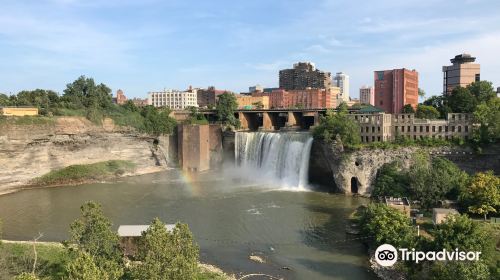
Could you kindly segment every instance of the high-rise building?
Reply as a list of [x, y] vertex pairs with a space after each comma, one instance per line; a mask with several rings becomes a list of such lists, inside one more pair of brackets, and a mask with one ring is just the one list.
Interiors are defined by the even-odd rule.
[[402, 68], [404, 69], [399, 69], [379, 71], [374, 71], [375, 97], [375, 106], [381, 108], [387, 113], [401, 113], [402, 109], [406, 104], [410, 104], [415, 110], [418, 103], [418, 72], [415, 70], [410, 70]]
[[299, 62], [293, 65], [293, 69], [288, 69], [280, 70], [279, 75], [279, 85], [280, 89], [289, 90], [303, 90], [311, 88], [312, 89], [327, 89], [331, 87], [331, 73], [322, 71], [316, 69], [314, 64], [310, 62]]
[[338, 103], [343, 102], [347, 102], [350, 100], [349, 87], [349, 76], [342, 72], [338, 72], [333, 79], [333, 86], [335, 86], [340, 88], [340, 93], [337, 97], [338, 99]]
[[191, 89], [187, 91], [170, 90], [166, 90], [157, 92], [148, 92], [148, 105], [152, 105], [156, 107], [167, 107], [174, 110], [182, 110], [188, 107], [198, 107], [197, 100], [197, 90]]
[[374, 88], [370, 86], [364, 86], [360, 88], [359, 92], [360, 96], [359, 94], [360, 103], [363, 104], [375, 105], [375, 101]]
[[469, 54], [464, 54], [457, 55], [449, 61], [453, 64], [450, 66], [443, 66], [442, 70], [443, 72], [443, 93], [447, 95], [451, 93], [454, 88], [459, 86], [464, 87], [472, 83], [480, 80], [480, 64], [474, 63], [476, 59]]

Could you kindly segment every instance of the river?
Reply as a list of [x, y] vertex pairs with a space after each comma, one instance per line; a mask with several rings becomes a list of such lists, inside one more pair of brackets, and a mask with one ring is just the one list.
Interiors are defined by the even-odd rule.
[[[175, 169], [167, 172], [126, 178], [116, 182], [63, 187], [26, 190], [16, 193], [0, 196], [0, 217], [3, 221], [4, 239], [28, 240], [42, 232], [46, 241], [65, 240], [71, 222], [79, 216], [79, 206], [90, 200], [102, 203], [105, 214], [113, 221], [115, 229], [122, 224], [147, 224], [155, 217], [160, 217], [165, 223], [183, 222], [189, 224], [201, 249], [201, 259], [231, 272], [264, 272], [273, 275], [280, 275], [288, 279], [375, 279], [368, 269], [365, 247], [358, 241], [344, 241], [353, 237], [345, 234], [346, 217], [360, 204], [366, 203], [365, 199], [312, 191], [292, 191], [269, 185], [260, 185], [235, 179], [230, 174], [206, 173], [195, 176], [188, 176]], [[262, 257], [268, 262], [263, 264], [248, 260], [251, 253]]]

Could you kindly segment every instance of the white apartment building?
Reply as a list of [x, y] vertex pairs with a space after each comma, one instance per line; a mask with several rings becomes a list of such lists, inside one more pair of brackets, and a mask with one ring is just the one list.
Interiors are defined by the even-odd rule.
[[350, 98], [349, 89], [349, 76], [342, 72], [337, 72], [333, 79], [333, 86], [339, 87], [340, 89], [340, 93], [337, 97], [338, 101], [337, 103], [345, 102], [349, 102]]
[[148, 105], [152, 105], [156, 107], [167, 107], [174, 110], [182, 110], [188, 107], [198, 107], [197, 100], [197, 90], [193, 89], [188, 91], [181, 91], [168, 89], [170, 90], [166, 90], [157, 92], [148, 92]]

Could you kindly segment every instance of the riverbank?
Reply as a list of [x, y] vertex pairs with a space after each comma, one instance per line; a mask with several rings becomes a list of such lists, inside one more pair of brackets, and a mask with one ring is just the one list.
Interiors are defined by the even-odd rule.
[[[30, 188], [34, 179], [42, 176], [52, 171], [57, 170], [73, 165], [83, 165], [114, 160], [123, 160], [133, 162], [136, 166], [135, 171], [121, 175], [124, 176], [132, 176], [152, 173], [168, 169], [169, 164], [175, 164], [177, 152], [175, 135], [163, 135], [158, 137], [142, 134], [130, 129], [116, 125], [111, 119], [106, 119], [99, 125], [93, 123], [82, 117], [52, 117], [48, 123], [44, 124], [29, 122], [25, 120], [0, 124], [0, 187], [0, 195], [23, 189]], [[42, 118], [34, 118], [38, 121], [46, 120]]]
[[[31, 272], [34, 259], [33, 241], [20, 241], [0, 240], [0, 279], [8, 279], [23, 272]], [[65, 248], [61, 243], [53, 242], [36, 242], [37, 264], [35, 272], [40, 278], [47, 279], [59, 279], [64, 276], [64, 267], [69, 259], [68, 253]], [[199, 272], [196, 279], [201, 280], [235, 280], [236, 278], [225, 273], [219, 268], [209, 264], [199, 263]]]
[[[13, 186], [0, 191], [0, 196], [10, 194], [21, 191], [26, 190], [42, 188], [51, 188], [69, 186], [76, 186], [80, 185], [113, 181], [121, 178], [138, 176], [157, 173], [170, 169], [164, 166], [156, 166], [137, 168], [126, 170], [120, 168], [113, 172], [108, 171], [103, 175], [98, 175], [101, 172], [81, 174], [86, 176], [79, 176], [76, 178], [68, 178], [67, 176], [63, 176], [67, 169], [72, 169], [76, 166], [69, 166], [60, 170], [53, 171], [41, 177], [36, 178], [24, 185]], [[101, 162], [96, 164], [84, 165], [75, 165], [79, 167], [84, 166], [100, 166], [105, 164], [107, 162]], [[61, 176], [61, 178], [56, 178]]]

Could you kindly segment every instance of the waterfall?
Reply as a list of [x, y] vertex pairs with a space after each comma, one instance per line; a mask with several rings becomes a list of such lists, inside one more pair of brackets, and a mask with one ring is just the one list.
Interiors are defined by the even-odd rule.
[[310, 152], [313, 139], [309, 133], [303, 133], [291, 132], [283, 133], [261, 132], [237, 132], [235, 136], [235, 160], [238, 167], [247, 172], [255, 179], [271, 180], [280, 184], [281, 186], [296, 189], [305, 189], [308, 184], [308, 173]]

